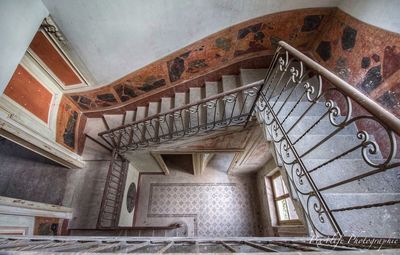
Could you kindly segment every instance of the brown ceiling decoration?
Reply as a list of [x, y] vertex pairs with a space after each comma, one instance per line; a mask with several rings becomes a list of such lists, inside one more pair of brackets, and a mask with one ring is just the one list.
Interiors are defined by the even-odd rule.
[[86, 122], [86, 117], [81, 115], [82, 114], [74, 103], [72, 103], [70, 99], [64, 96], [62, 96], [57, 115], [56, 143], [57, 142], [70, 150], [75, 152], [82, 153], [77, 149], [83, 149], [82, 143], [85, 136], [82, 135]]
[[316, 38], [320, 30], [337, 8], [311, 8], [282, 12], [268, 15], [257, 18], [235, 25], [211, 35], [142, 68], [107, 86], [89, 91], [77, 93], [70, 93], [66, 95], [73, 100], [82, 111], [87, 113], [119, 108], [130, 104], [145, 97], [172, 87], [177, 88], [183, 83], [197, 78], [213, 70], [236, 63], [241, 60], [272, 54], [277, 41], [284, 40], [300, 49], [308, 49]]
[[[367, 24], [356, 19], [336, 8], [318, 8], [312, 9], [293, 10], [264, 16], [238, 24], [209, 36], [145, 67], [107, 86], [86, 92], [66, 94], [76, 105], [76, 112], [80, 109], [89, 117], [97, 117], [106, 111], [122, 112], [128, 109], [132, 109], [139, 104], [145, 105], [150, 101], [155, 101], [164, 96], [171, 96], [176, 92], [186, 91], [190, 87], [203, 85], [205, 80], [215, 80], [222, 74], [233, 74], [241, 68], [259, 68], [267, 66], [267, 56], [272, 54], [276, 42], [281, 39], [298, 48], [311, 54], [315, 60], [339, 76], [365, 93], [398, 116], [400, 116], [400, 35]], [[61, 130], [65, 130], [68, 123], [64, 121]], [[375, 127], [360, 127], [368, 130]]]

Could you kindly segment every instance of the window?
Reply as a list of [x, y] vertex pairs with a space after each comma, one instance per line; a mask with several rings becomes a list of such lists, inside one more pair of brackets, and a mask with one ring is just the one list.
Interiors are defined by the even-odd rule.
[[299, 219], [292, 201], [289, 195], [288, 190], [285, 184], [279, 171], [271, 177], [271, 181], [272, 185], [274, 202], [275, 202], [275, 206], [279, 224], [296, 224], [300, 223]]

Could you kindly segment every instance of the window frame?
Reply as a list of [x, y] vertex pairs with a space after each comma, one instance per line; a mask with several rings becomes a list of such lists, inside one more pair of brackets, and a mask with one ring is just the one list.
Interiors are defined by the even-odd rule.
[[[285, 184], [284, 184], [283, 177], [280, 172], [281, 171], [277, 171], [277, 172], [270, 176], [269, 178], [271, 186], [273, 199], [274, 201], [275, 212], [278, 225], [302, 225], [302, 223], [299, 218], [299, 215], [296, 209], [297, 208], [294, 208], [296, 214], [298, 218], [297, 219], [281, 220], [279, 214], [280, 216], [279, 212], [278, 201], [280, 201], [284, 200], [288, 198], [291, 200], [292, 204], [294, 204], [289, 194], [289, 191]], [[284, 189], [283, 191], [284, 194], [280, 196], [276, 196], [274, 181], [274, 179], [279, 178], [280, 175], [282, 179], [282, 182], [285, 186], [287, 193], [285, 193]]]

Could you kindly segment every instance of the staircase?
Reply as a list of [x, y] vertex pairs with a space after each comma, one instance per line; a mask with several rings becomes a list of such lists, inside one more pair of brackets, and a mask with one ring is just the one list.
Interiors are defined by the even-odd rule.
[[[148, 229], [142, 230], [111, 230], [118, 228], [118, 224], [125, 184], [127, 167], [127, 161], [124, 156], [124, 152], [142, 149], [150, 149], [166, 143], [211, 132], [226, 131], [234, 126], [244, 126], [250, 118], [257, 92], [261, 87], [267, 69], [242, 69], [239, 75], [224, 75], [219, 82], [206, 82], [203, 87], [190, 88], [187, 93], [177, 92], [174, 97], [165, 97], [157, 102], [149, 102], [147, 106], [140, 106], [134, 111], [128, 111], [123, 114], [104, 115], [100, 118], [88, 118], [84, 132], [86, 136], [84, 151], [82, 156], [84, 160], [110, 159], [110, 166], [105, 187], [97, 225], [98, 229], [110, 230], [101, 234], [140, 235], [153, 231]], [[153, 233], [157, 236], [174, 236], [178, 230], [171, 230], [167, 232], [157, 231]]]
[[265, 76], [267, 69], [242, 69], [239, 75], [223, 75], [221, 81], [206, 82], [202, 87], [189, 88], [188, 92], [178, 92], [172, 97], [164, 97], [158, 102], [149, 102], [147, 106], [140, 106], [132, 111], [127, 111], [123, 114], [105, 114], [100, 118], [88, 118], [84, 132], [87, 137], [82, 159], [91, 159], [99, 154], [107, 155], [111, 149], [117, 148], [121, 151], [136, 150], [146, 148], [190, 136], [198, 135], [217, 130], [224, 130], [234, 125], [244, 125], [250, 117], [255, 98]]
[[269, 69], [242, 69], [239, 75], [225, 75], [219, 82], [206, 82], [203, 87], [190, 88], [187, 93], [176, 93], [174, 97], [165, 98], [119, 115], [105, 115], [100, 118], [89, 119], [85, 131], [90, 143], [85, 148], [84, 155], [93, 155], [93, 148], [121, 153], [152, 148], [192, 136], [204, 135], [212, 131], [225, 130], [234, 126], [245, 126], [254, 113], [265, 133], [265, 139], [273, 145], [275, 160], [289, 183], [291, 197], [303, 208], [312, 235], [324, 237], [351, 237], [399, 238], [400, 221], [398, 217], [400, 210], [400, 181], [399, 177], [400, 163], [396, 141], [400, 140], [400, 120], [332, 73], [284, 42], [280, 43]]
[[103, 198], [101, 203], [99, 216], [97, 224], [97, 228], [112, 228], [117, 227], [120, 215], [125, 184], [126, 183], [128, 167], [129, 162], [118, 154], [115, 150], [112, 154], [112, 158], [110, 162], [110, 165], [103, 193]]
[[[367, 100], [360, 92], [348, 95], [340, 87], [340, 82], [320, 66], [285, 43], [281, 43], [269, 72], [256, 110], [261, 127], [265, 130], [266, 139], [274, 144], [276, 161], [287, 174], [291, 189], [291, 197], [300, 202], [304, 210], [310, 227], [316, 236], [355, 236], [399, 238], [400, 221], [397, 216], [400, 212], [400, 182], [399, 175], [400, 165], [395, 132], [390, 128], [391, 121], [384, 122], [375, 115], [359, 110]], [[380, 116], [384, 115], [385, 110], [380, 108]], [[393, 128], [400, 127], [394, 123]], [[381, 139], [374, 139], [377, 135]], [[380, 146], [385, 149], [380, 151]]]

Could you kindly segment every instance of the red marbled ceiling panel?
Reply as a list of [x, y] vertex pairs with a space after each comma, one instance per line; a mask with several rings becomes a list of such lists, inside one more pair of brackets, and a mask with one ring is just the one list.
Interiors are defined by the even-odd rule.
[[4, 94], [40, 119], [46, 123], [48, 123], [49, 111], [51, 103], [53, 96], [53, 94], [49, 91], [34, 77], [24, 68], [19, 64], [5, 90]]
[[29, 47], [57, 77], [65, 86], [80, 84], [83, 83], [78, 76], [67, 62], [46, 37], [43, 32], [39, 31], [36, 34]]

